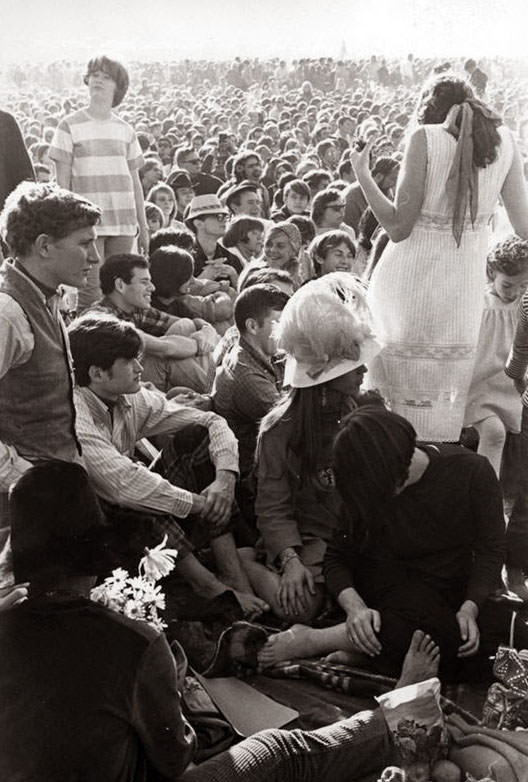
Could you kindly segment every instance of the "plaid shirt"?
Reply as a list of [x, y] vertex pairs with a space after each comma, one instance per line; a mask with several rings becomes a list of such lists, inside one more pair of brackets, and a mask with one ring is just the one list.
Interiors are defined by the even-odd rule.
[[136, 443], [140, 439], [165, 432], [175, 432], [191, 424], [201, 425], [209, 431], [209, 455], [216, 468], [238, 473], [238, 451], [236, 439], [223, 419], [213, 413], [182, 406], [156, 391], [151, 391], [143, 387], [135, 394], [121, 395], [111, 412], [105, 403], [86, 387], [75, 388], [75, 402], [77, 413], [77, 433], [82, 446], [84, 463], [96, 492], [109, 502], [137, 509], [169, 513], [184, 519], [192, 509], [192, 493], [175, 486], [160, 475], [151, 471], [141, 463], [134, 462], [132, 458]]
[[172, 324], [176, 322], [178, 318], [160, 310], [152, 307], [144, 309], [136, 309], [131, 313], [121, 310], [107, 295], [93, 304], [85, 313], [100, 312], [114, 315], [118, 318], [132, 323], [139, 329], [152, 336], [158, 337], [164, 336]]
[[[515, 380], [525, 381], [526, 372], [528, 367], [528, 291], [523, 294], [520, 301], [518, 313], [519, 317], [512, 347], [506, 363], [505, 371], [508, 376]], [[528, 407], [528, 387], [521, 396], [523, 405]]]

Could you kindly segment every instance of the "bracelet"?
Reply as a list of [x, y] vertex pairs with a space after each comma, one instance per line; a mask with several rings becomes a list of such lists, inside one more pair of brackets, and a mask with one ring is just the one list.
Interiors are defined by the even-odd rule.
[[298, 553], [294, 551], [291, 551], [286, 554], [280, 558], [280, 572], [283, 573], [285, 568], [286, 564], [293, 559], [296, 558], [300, 560], [300, 557]]

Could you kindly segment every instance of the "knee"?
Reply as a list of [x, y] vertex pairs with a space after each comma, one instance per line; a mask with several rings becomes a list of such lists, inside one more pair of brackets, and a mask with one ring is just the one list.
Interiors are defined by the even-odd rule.
[[483, 421], [478, 425], [478, 429], [480, 436], [481, 443], [496, 448], [503, 447], [506, 439], [506, 431], [504, 425], [500, 419], [495, 416], [491, 416]]

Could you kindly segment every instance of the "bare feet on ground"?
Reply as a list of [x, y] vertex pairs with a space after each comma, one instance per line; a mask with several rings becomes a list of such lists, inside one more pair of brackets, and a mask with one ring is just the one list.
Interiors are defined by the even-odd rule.
[[259, 652], [258, 657], [259, 663], [263, 668], [269, 667], [281, 661], [303, 657], [308, 657], [315, 653], [310, 646], [310, 628], [304, 625], [297, 624], [286, 630], [278, 633], [270, 637]]
[[413, 634], [410, 645], [403, 662], [401, 673], [396, 686], [401, 687], [427, 680], [428, 679], [437, 676], [440, 659], [440, 651], [438, 647], [429, 635], [420, 630], [416, 630]]

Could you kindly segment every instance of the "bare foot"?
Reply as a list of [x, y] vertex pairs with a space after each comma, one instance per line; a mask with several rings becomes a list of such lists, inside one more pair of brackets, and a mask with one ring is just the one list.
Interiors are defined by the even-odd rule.
[[260, 616], [264, 613], [270, 610], [270, 606], [263, 600], [252, 593], [238, 591], [233, 589], [235, 596], [241, 607], [245, 619], [251, 620]]
[[430, 678], [437, 676], [440, 659], [440, 652], [438, 647], [428, 634], [424, 634], [422, 630], [416, 630], [413, 634], [410, 645], [403, 662], [401, 674], [396, 685], [397, 688], [424, 681]]
[[263, 668], [271, 666], [281, 661], [303, 657], [312, 656], [310, 645], [310, 628], [304, 625], [297, 624], [286, 630], [278, 633], [270, 637], [259, 652], [258, 657], [259, 663]]
[[356, 666], [361, 664], [370, 659], [368, 656], [359, 652], [351, 652], [342, 650], [334, 652], [324, 657], [322, 661], [329, 663], [333, 663], [351, 666]]

